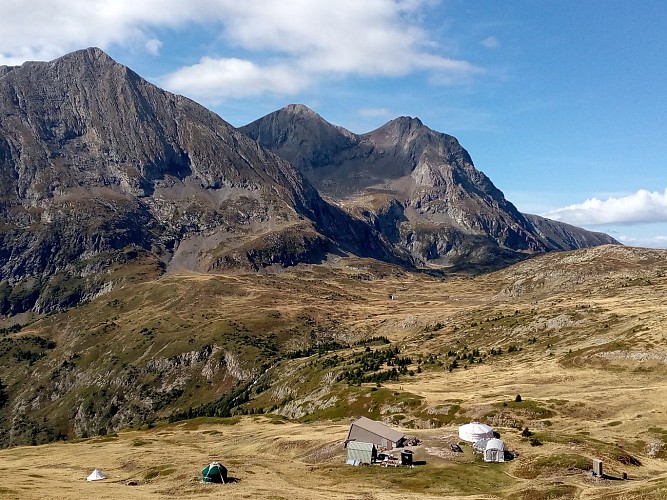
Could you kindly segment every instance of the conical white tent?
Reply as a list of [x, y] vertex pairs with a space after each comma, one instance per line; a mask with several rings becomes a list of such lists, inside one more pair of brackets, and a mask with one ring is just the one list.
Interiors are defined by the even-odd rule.
[[472, 422], [459, 426], [459, 436], [462, 440], [473, 443], [482, 439], [493, 439], [493, 428], [485, 424], [477, 422]]
[[491, 439], [487, 442], [484, 454], [484, 462], [504, 462], [504, 454], [505, 446], [503, 441], [499, 439]]
[[94, 469], [92, 473], [87, 477], [87, 481], [94, 481], [106, 479], [106, 475], [99, 469]]

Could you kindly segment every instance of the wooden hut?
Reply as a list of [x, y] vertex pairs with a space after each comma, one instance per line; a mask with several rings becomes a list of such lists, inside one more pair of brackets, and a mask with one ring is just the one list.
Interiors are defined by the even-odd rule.
[[391, 449], [403, 446], [407, 437], [402, 433], [380, 422], [369, 419], [365, 417], [360, 417], [351, 424], [346, 442], [347, 443], [354, 441], [375, 444], [378, 448]]

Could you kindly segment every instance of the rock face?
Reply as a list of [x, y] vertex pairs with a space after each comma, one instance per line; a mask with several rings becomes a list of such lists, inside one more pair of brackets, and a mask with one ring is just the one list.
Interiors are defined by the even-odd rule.
[[188, 99], [164, 92], [96, 48], [79, 51], [50, 62], [28, 62], [19, 67], [0, 67], [0, 313], [15, 313], [31, 309], [42, 312], [69, 305], [109, 287], [108, 278], [100, 279], [100, 271], [138, 259], [152, 263], [158, 273], [167, 266], [209, 271], [231, 266], [241, 266], [257, 269], [271, 264], [290, 265], [299, 262], [320, 262], [331, 252], [346, 253], [398, 262], [406, 261], [380, 233], [366, 223], [323, 201], [309, 182], [289, 164], [241, 134], [215, 114]]
[[326, 196], [367, 220], [396, 246], [409, 252], [418, 263], [464, 267], [492, 268], [518, 260], [530, 254], [554, 250], [573, 249], [615, 242], [611, 237], [538, 217], [521, 214], [481, 171], [475, 168], [469, 155], [454, 137], [431, 130], [417, 118], [400, 117], [369, 133], [358, 135], [328, 123], [313, 111], [301, 105], [290, 105], [241, 128], [242, 132], [295, 165]]

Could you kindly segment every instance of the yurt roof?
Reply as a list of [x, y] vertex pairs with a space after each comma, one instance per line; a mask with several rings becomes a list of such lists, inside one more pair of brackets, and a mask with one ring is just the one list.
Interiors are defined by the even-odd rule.
[[472, 423], [465, 424], [459, 427], [459, 437], [464, 440], [472, 443], [484, 438], [493, 438], [493, 428], [485, 424], [477, 422], [470, 422]]
[[478, 422], [473, 422], [466, 424], [462, 425], [459, 429], [463, 429], [467, 432], [470, 432], [476, 434], [482, 434], [489, 433], [493, 432], [493, 427], [489, 426], [489, 425]]
[[502, 440], [498, 439], [490, 439], [486, 444], [486, 449], [490, 449], [503, 450], [505, 449], [504, 443]]

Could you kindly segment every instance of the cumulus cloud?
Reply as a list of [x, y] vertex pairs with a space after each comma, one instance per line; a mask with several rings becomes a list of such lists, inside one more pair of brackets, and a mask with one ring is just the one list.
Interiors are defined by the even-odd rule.
[[211, 100], [230, 98], [241, 98], [265, 92], [270, 92], [280, 94], [292, 94], [297, 92], [308, 84], [308, 78], [285, 65], [278, 65], [261, 67], [250, 61], [232, 58], [217, 59], [204, 57], [197, 64], [183, 68], [167, 76], [163, 81], [166, 87], [172, 89], [185, 89], [191, 94]]
[[[198, 62], [193, 68], [183, 68], [165, 77], [164, 84], [171, 90], [209, 99], [216, 97], [222, 98], [239, 92], [230, 85], [242, 84], [244, 96], [269, 92], [285, 93], [301, 90], [325, 77], [343, 77], [349, 75], [399, 77], [415, 71], [427, 71], [433, 83], [450, 84], [463, 82], [482, 70], [466, 61], [445, 57], [432, 51], [432, 42], [425, 31], [412, 21], [411, 15], [428, 3], [420, 0], [321, 0], [317, 2], [306, 0], [262, 0], [251, 2], [223, 2], [225, 14], [219, 18], [224, 39], [231, 45], [269, 58], [270, 62], [263, 64], [248, 61], [248, 79], [228, 81], [220, 72], [225, 69], [225, 65]], [[220, 86], [202, 89], [198, 82], [198, 77], [208, 81], [220, 81]], [[260, 78], [259, 73], [274, 75], [269, 78]]]
[[115, 0], [111, 2], [104, 0], [31, 0], [28, 6], [24, 0], [4, 0], [0, 20], [0, 62], [18, 64], [26, 60], [49, 60], [70, 51], [94, 45], [106, 48], [114, 44], [143, 47], [150, 52], [156, 49], [156, 43], [150, 31], [150, 26], [176, 26], [190, 17], [178, 18], [179, 13], [186, 13], [175, 1], [161, 2], [154, 0], [131, 1], [127, 0]]
[[154, 38], [147, 40], [144, 46], [145, 46], [146, 51], [153, 55], [159, 55], [159, 52], [162, 46], [162, 42], [158, 39]]
[[594, 197], [579, 204], [574, 204], [545, 213], [544, 217], [577, 225], [598, 225], [656, 223], [667, 222], [667, 188], [663, 193], [650, 191], [642, 189], [630, 195], [618, 197], [610, 197], [604, 201]]
[[234, 42], [247, 49], [280, 52], [296, 58], [311, 71], [393, 75], [402, 75], [419, 68], [449, 70], [464, 67], [467, 72], [469, 64], [431, 53], [425, 49], [430, 43], [427, 33], [407, 19], [406, 15], [421, 7], [424, 2], [409, 2], [393, 0], [322, 0], [315, 2], [308, 0], [265, 0], [252, 2], [236, 2], [231, 5], [224, 22], [225, 34]]
[[[23, 0], [5, 0], [0, 18], [0, 63], [13, 64], [29, 59], [51, 59], [72, 50], [94, 45], [104, 48], [117, 45], [139, 48], [156, 55], [164, 43], [154, 34], [165, 28], [186, 29], [204, 25], [219, 33], [218, 45], [196, 63], [164, 77], [164, 81], [172, 90], [199, 97], [213, 98], [299, 90], [321, 78], [353, 75], [398, 77], [417, 71], [427, 72], [431, 81], [440, 84], [461, 83], [482, 71], [469, 62], [448, 57], [419, 22], [427, 8], [433, 6], [434, 0], [258, 0], [246, 2], [235, 0], [113, 0], [32, 0], [28, 10]], [[267, 83], [267, 78], [275, 78], [273, 86]], [[232, 69], [232, 76], [220, 73]], [[259, 77], [265, 71], [270, 77]], [[240, 84], [245, 89], [232, 89]]]

